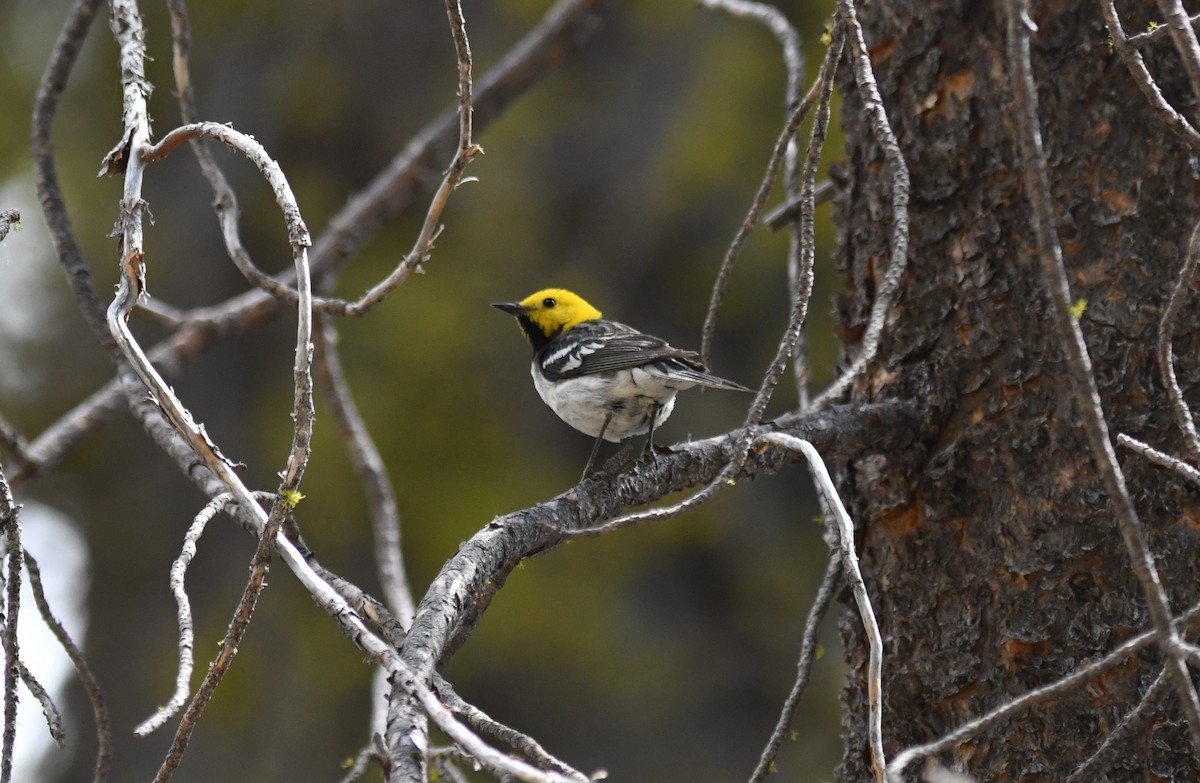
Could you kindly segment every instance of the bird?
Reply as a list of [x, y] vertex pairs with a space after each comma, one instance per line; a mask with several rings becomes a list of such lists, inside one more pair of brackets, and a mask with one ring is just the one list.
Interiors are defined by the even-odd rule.
[[565, 288], [546, 288], [515, 302], [498, 302], [491, 305], [515, 317], [533, 349], [531, 373], [538, 395], [560, 418], [575, 429], [596, 439], [582, 476], [587, 478], [602, 441], [617, 442], [642, 434], [648, 434], [646, 449], [652, 452], [654, 430], [672, 414], [677, 392], [696, 386], [747, 392], [752, 389], [709, 373], [696, 352], [673, 347], [663, 339], [603, 317], [601, 312], [581, 297]]

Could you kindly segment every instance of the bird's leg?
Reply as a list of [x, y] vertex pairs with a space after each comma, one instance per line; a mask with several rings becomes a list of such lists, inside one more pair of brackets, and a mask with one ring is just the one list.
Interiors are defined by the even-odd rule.
[[653, 437], [655, 429], [657, 416], [660, 407], [658, 402], [652, 402], [650, 407], [648, 436], [645, 447], [644, 453], [649, 453], [653, 459], [654, 453]]
[[612, 414], [611, 412], [606, 415], [604, 422], [601, 427], [590, 455], [584, 469], [580, 480], [586, 479], [590, 471], [598, 452], [603, 439], [604, 434], [608, 427], [612, 419]]

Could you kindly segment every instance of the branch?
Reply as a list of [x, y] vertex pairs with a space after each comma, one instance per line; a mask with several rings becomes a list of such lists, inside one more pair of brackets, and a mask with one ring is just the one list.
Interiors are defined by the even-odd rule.
[[1183, 265], [1159, 324], [1157, 352], [1164, 384], [1168, 390], [1176, 421], [1184, 436], [1184, 442], [1193, 461], [1200, 465], [1200, 437], [1190, 410], [1184, 398], [1175, 373], [1172, 341], [1175, 319], [1190, 290], [1200, 256], [1200, 220], [1193, 229]]
[[[668, 494], [711, 482], [729, 462], [733, 451], [745, 437], [745, 430], [736, 430], [723, 436], [679, 445], [674, 452], [656, 455], [621, 475], [598, 474], [550, 501], [493, 519], [459, 548], [432, 582], [419, 607], [401, 654], [406, 667], [421, 681], [446, 664], [471, 633], [497, 591], [520, 562], [571, 539], [572, 531], [593, 527], [633, 505], [651, 503]], [[891, 402], [871, 405], [843, 406], [794, 414], [763, 426], [765, 430], [785, 432], [809, 441], [824, 451], [845, 455], [871, 450], [903, 449], [914, 440], [919, 412], [909, 403]], [[765, 439], [754, 448], [740, 475], [749, 476], [772, 473], [802, 457]]]
[[[153, 782], [166, 783], [173, 775], [181, 760], [200, 717], [231, 664], [247, 629], [258, 598], [265, 586], [275, 539], [280, 529], [281, 516], [274, 513], [264, 527], [251, 562], [251, 573], [233, 617], [217, 653], [181, 721], [171, 746]], [[212, 507], [214, 512], [219, 506], [215, 500], [204, 509]], [[231, 498], [220, 498], [223, 504]]]
[[898, 292], [901, 279], [907, 267], [907, 252], [909, 237], [909, 218], [908, 211], [910, 180], [908, 169], [889, 121], [872, 69], [861, 26], [857, 19], [853, 3], [848, 0], [838, 0], [837, 27], [846, 26], [852, 54], [853, 71], [872, 133], [883, 151], [892, 193], [892, 217], [891, 258], [871, 311], [859, 354], [849, 369], [813, 403], [819, 406], [840, 398], [875, 356], [882, 331]]
[[15, 209], [0, 210], [0, 241], [3, 241], [11, 230], [20, 230], [20, 212]]
[[21, 572], [23, 566], [19, 512], [20, 507], [15, 504], [9, 486], [0, 467], [0, 528], [3, 528], [7, 553], [7, 574], [2, 637], [4, 657], [4, 716], [3, 743], [0, 752], [0, 783], [8, 783], [12, 778], [12, 758], [16, 732], [16, 713], [18, 704], [17, 683], [20, 673], [18, 630], [20, 603]]
[[186, 533], [181, 553], [170, 568], [170, 587], [177, 604], [177, 618], [179, 629], [179, 649], [180, 657], [175, 692], [165, 705], [159, 708], [152, 716], [134, 728], [134, 735], [146, 736], [160, 727], [184, 705], [190, 692], [190, 683], [193, 670], [194, 629], [189, 599], [185, 587], [186, 570], [197, 553], [198, 542], [211, 518], [227, 503], [232, 501], [232, 495], [225, 493], [211, 500], [196, 516]]
[[1052, 194], [1038, 122], [1037, 101], [1030, 60], [1029, 39], [1033, 24], [1027, 15], [1026, 0], [1007, 0], [1008, 63], [1016, 107], [1018, 139], [1026, 193], [1030, 201], [1043, 278], [1054, 305], [1054, 322], [1069, 370], [1069, 383], [1077, 410], [1137, 578], [1145, 596], [1162, 651], [1169, 659], [1172, 679], [1185, 712], [1195, 748], [1200, 751], [1200, 703], [1179, 647], [1179, 640], [1171, 621], [1170, 607], [1112, 445], [1092, 369], [1078, 321], [1071, 314], [1071, 296], [1057, 236]]
[[112, 748], [110, 724], [104, 698], [97, 682], [80, 650], [71, 638], [62, 624], [53, 614], [45, 595], [38, 561], [26, 550], [24, 556], [25, 567], [28, 574], [34, 600], [44, 621], [72, 662], [91, 702], [98, 743], [97, 757], [94, 772], [94, 783], [101, 783], [106, 780], [111, 763]]
[[817, 629], [831, 602], [842, 571], [841, 556], [833, 552], [829, 559], [825, 574], [809, 612], [803, 633], [795, 681], [787, 697], [774, 730], [750, 778], [748, 783], [762, 783], [774, 769], [775, 761], [784, 737], [787, 733], [810, 675], [817, 648]]
[[31, 146], [35, 187], [56, 253], [85, 320], [102, 346], [108, 348], [111, 356], [118, 357], [105, 326], [104, 305], [92, 281], [89, 269], [74, 234], [57, 175], [52, 134], [58, 103], [95, 17], [100, 0], [76, 0], [59, 35], [38, 87], [33, 106]]
[[[908, 748], [894, 756], [887, 770], [887, 780], [891, 783], [902, 783], [904, 769], [915, 761], [950, 749], [1038, 703], [1071, 690], [1087, 680], [1124, 664], [1129, 657], [1140, 650], [1159, 642], [1158, 632], [1153, 630], [1141, 634], [1120, 645], [1110, 653], [1047, 685], [1037, 688], [970, 721], [932, 742]], [[1173, 632], [1176, 624], [1187, 623], [1200, 615], [1200, 603], [1171, 623]]]
[[1154, 713], [1150, 709], [1162, 694], [1168, 683], [1168, 671], [1165, 667], [1146, 691], [1136, 707], [1126, 714], [1121, 720], [1105, 737], [1103, 741], [1089, 757], [1073, 771], [1064, 783], [1078, 783], [1094, 780], [1094, 776], [1085, 777], [1104, 755], [1120, 741], [1132, 732], [1140, 730]]
[[1110, 34], [1114, 48], [1123, 61], [1134, 80], [1155, 113], [1167, 126], [1194, 149], [1200, 150], [1200, 132], [1167, 101], [1146, 66], [1141, 54], [1132, 43], [1132, 39], [1128, 38], [1120, 21], [1114, 0], [1100, 0], [1100, 7]]
[[1121, 432], [1117, 437], [1117, 443], [1141, 455], [1152, 462], [1175, 472], [1195, 485], [1200, 488], [1200, 471], [1184, 462], [1154, 448], [1143, 442]]
[[847, 512], [818, 450], [808, 441], [781, 433], [774, 433], [764, 439], [790, 450], [801, 452], [807, 460], [815, 481], [833, 514], [838, 532], [839, 557], [847, 582], [851, 588], [869, 641], [869, 656], [867, 676], [868, 692], [868, 729], [873, 769], [877, 783], [884, 783], [886, 764], [882, 741], [882, 669], [883, 641], [871, 602], [860, 570], [854, 542], [854, 524]]
[[[357, 252], [388, 218], [410, 206], [458, 130], [456, 110], [442, 114], [422, 129], [408, 146], [365, 189], [350, 198], [315, 243], [311, 255], [313, 269], [330, 274]], [[560, 0], [474, 87], [474, 130], [484, 129], [547, 73], [584, 45], [599, 27], [604, 0]], [[93, 296], [103, 325], [103, 309], [75, 240], [56, 179], [50, 131], [58, 99], [99, 0], [80, 0], [71, 14], [45, 75], [34, 109], [34, 162], [39, 195], [59, 255], [81, 301]], [[273, 320], [282, 312], [283, 302], [255, 289], [218, 305], [189, 312], [177, 334], [148, 352], [151, 360], [167, 374], [222, 340], [233, 338]], [[72, 411], [72, 420], [56, 422], [29, 447], [34, 467], [20, 470], [12, 479], [17, 484], [57, 463], [63, 455], [99, 425], [122, 410], [123, 380], [117, 377], [89, 400]], [[140, 404], [145, 395], [134, 390], [134, 413], [152, 437], [209, 496], [223, 492], [218, 481], [187, 448], [180, 449], [170, 428], [162, 425], [153, 406]], [[106, 327], [99, 328], [101, 342], [116, 348]], [[289, 272], [282, 280], [295, 280]]]
[[337, 426], [349, 458], [364, 487], [372, 522], [377, 571], [387, 607], [403, 628], [409, 628], [415, 609], [403, 562], [399, 514], [396, 498], [384, 462], [352, 398], [337, 347], [337, 333], [330, 321], [321, 319], [317, 332], [317, 377], [323, 386], [332, 416]]
[[[808, 218], [801, 231], [803, 272], [800, 285], [793, 293], [788, 323], [749, 410], [737, 443], [731, 451], [731, 457], [719, 473], [697, 493], [675, 504], [626, 514], [596, 527], [570, 531], [572, 536], [598, 536], [627, 526], [666, 519], [686, 513], [712, 498], [721, 489], [732, 484], [749, 457], [748, 450], [770, 399], [795, 349], [805, 320], [812, 289], [812, 266], [815, 249], [810, 209]], [[804, 192], [811, 193], [821, 149], [828, 127], [834, 73], [842, 51], [844, 40], [842, 29], [839, 25], [835, 30], [819, 78], [813, 89], [820, 85], [820, 102], [811, 133], [804, 175]], [[807, 101], [793, 116], [794, 120], [806, 111]], [[761, 205], [762, 198], [756, 200], [752, 213]], [[783, 142], [783, 137], [775, 149], [778, 154]], [[716, 312], [710, 308], [709, 316]]]
[[405, 281], [415, 271], [421, 271], [423, 263], [428, 260], [434, 241], [440, 230], [440, 218], [452, 192], [465, 181], [463, 175], [466, 167], [482, 149], [472, 141], [472, 59], [459, 0], [447, 0], [446, 5], [458, 63], [459, 104], [458, 109], [458, 146], [453, 159], [432, 199], [417, 240], [407, 255], [389, 275], [353, 303], [329, 302], [322, 309], [332, 314], [357, 317], [365, 314]]

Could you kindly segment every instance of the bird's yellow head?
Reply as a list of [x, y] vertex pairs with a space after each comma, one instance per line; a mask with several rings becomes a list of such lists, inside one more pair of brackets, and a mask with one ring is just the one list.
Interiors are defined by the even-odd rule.
[[535, 292], [519, 302], [511, 303], [495, 303], [494, 306], [517, 317], [522, 328], [536, 349], [563, 332], [583, 322], [602, 318], [601, 312], [573, 292], [560, 288], [549, 288]]

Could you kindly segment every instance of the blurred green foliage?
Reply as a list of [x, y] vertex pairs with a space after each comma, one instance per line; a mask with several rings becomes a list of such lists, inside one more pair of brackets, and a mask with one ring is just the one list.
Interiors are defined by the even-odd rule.
[[[715, 272], [754, 195], [783, 120], [784, 71], [778, 45], [763, 27], [676, 0], [615, 5], [598, 34], [477, 138], [485, 150], [444, 215], [445, 230], [427, 267], [364, 319], [339, 325], [344, 358], [358, 403], [395, 480], [402, 515], [406, 564], [417, 596], [456, 547], [494, 516], [552, 497], [572, 484], [591, 444], [540, 404], [528, 376], [528, 347], [511, 323], [486, 305], [551, 284], [576, 288], [610, 316], [695, 348]], [[731, 489], [688, 517], [562, 547], [515, 572], [447, 673], [465, 697], [585, 770], [606, 766], [614, 780], [725, 781], [749, 776], [791, 684], [801, 629], [826, 552], [807, 475], [797, 469]], [[444, 11], [438, 2], [211, 1], [192, 4], [193, 76], [202, 115], [255, 135], [285, 168], [313, 234], [432, 117], [455, 99], [455, 67]], [[114, 780], [148, 779], [170, 736], [132, 742], [129, 729], [165, 698], [173, 681], [175, 622], [165, 575], [202, 496], [156, 450], [127, 416], [96, 433], [54, 472], [20, 489], [75, 516], [93, 549], [89, 654], [110, 699], [117, 738]], [[239, 656], [196, 736], [176, 780], [330, 780], [367, 739], [370, 669], [278, 565]], [[212, 349], [172, 382], [251, 486], [272, 489], [290, 442], [291, 319]], [[114, 221], [121, 184], [93, 176], [119, 135], [120, 97], [114, 45], [103, 18], [95, 25], [56, 122], [58, 166], [74, 225], [102, 295], [115, 282]], [[246, 288], [222, 249], [207, 185], [185, 150], [149, 170], [145, 192], [154, 219], [146, 238], [150, 293], [177, 308], [217, 303]], [[0, 384], [0, 412], [31, 437], [112, 376], [48, 258], [5, 260], [45, 264], [45, 292], [29, 316], [44, 325], [33, 339], [0, 345], [22, 362], [22, 382]], [[786, 237], [758, 231], [747, 245], [734, 275], [717, 334], [715, 371], [756, 386], [786, 321]], [[366, 503], [320, 400], [314, 454], [297, 515], [322, 563], [376, 592]], [[12, 0], [0, 9], [0, 175], [31, 190], [27, 111], [67, 4], [62, 0]], [[253, 542], [220, 520], [212, 525], [190, 574], [201, 666], [224, 630], [242, 585]], [[837, 655], [821, 660], [779, 765], [781, 781], [827, 778], [838, 758]], [[243, 204], [242, 237], [259, 266], [274, 272], [290, 265], [282, 219], [251, 166], [218, 151]], [[465, 1], [477, 76], [490, 67], [549, 7], [545, 0]], [[355, 297], [388, 271], [410, 247], [426, 205], [421, 203], [388, 223], [344, 271], [336, 293]], [[839, 351], [830, 324], [833, 238], [826, 206], [820, 210], [817, 283], [808, 332], [818, 386], [831, 379]], [[740, 424], [744, 397], [690, 391], [663, 432], [663, 442], [711, 435]], [[156, 134], [176, 125], [166, 4], [145, 4]], [[810, 79], [824, 51], [818, 40], [832, 3], [780, 3], [801, 31]], [[73, 758], [57, 779], [79, 780], [90, 774], [92, 743], [82, 700], [74, 696]], [[783, 385], [771, 411], [794, 407], [795, 391]], [[26, 223], [42, 220], [32, 201], [22, 205]], [[825, 159], [835, 160], [842, 146], [834, 130]], [[162, 333], [140, 323], [148, 343]]]

